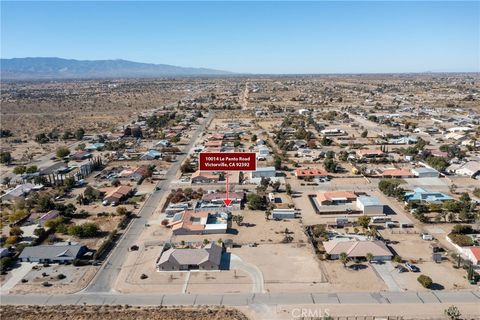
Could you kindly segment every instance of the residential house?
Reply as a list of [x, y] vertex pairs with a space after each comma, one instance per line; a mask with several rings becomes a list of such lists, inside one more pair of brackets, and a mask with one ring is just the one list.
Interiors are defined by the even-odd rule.
[[163, 251], [157, 263], [157, 269], [160, 271], [169, 271], [192, 270], [198, 269], [201, 270], [218, 270], [220, 269], [223, 247], [212, 242], [206, 245], [205, 247], [197, 249], [193, 249], [171, 248], [165, 251]]
[[318, 192], [317, 195], [317, 202], [322, 206], [327, 205], [325, 206], [332, 205], [340, 205], [353, 202], [356, 201], [357, 197], [355, 193], [354, 192], [344, 191], [330, 191], [328, 192]]
[[46, 213], [39, 213], [35, 212], [31, 214], [27, 220], [30, 223], [38, 224], [39, 226], [44, 227], [46, 222], [50, 220], [54, 219], [58, 217], [60, 213], [58, 210], [52, 210]]
[[204, 183], [202, 184], [213, 183], [218, 183], [220, 178], [220, 175], [202, 171], [198, 170], [192, 174], [191, 179], [191, 183], [197, 184]]
[[454, 164], [448, 167], [446, 170], [448, 172], [458, 174], [456, 175], [467, 176], [473, 178], [480, 175], [480, 161], [467, 161], [467, 162], [460, 164]]
[[404, 169], [390, 168], [391, 169], [386, 169], [382, 171], [381, 176], [385, 178], [409, 178], [414, 176], [412, 172], [408, 169]]
[[153, 160], [158, 159], [162, 157], [162, 153], [156, 150], [153, 150], [153, 149], [144, 153], [140, 158], [140, 160]]
[[256, 156], [258, 160], [262, 159], [266, 159], [270, 154], [270, 152], [269, 148], [263, 145], [262, 145], [258, 147], [258, 151]]
[[296, 215], [296, 210], [292, 208], [284, 208], [280, 209], [273, 209], [272, 212], [272, 218], [275, 219], [282, 219], [280, 220], [287, 219], [294, 219]]
[[403, 137], [392, 138], [388, 139], [387, 142], [389, 144], [399, 145], [408, 144], [413, 144], [417, 143], [418, 139], [417, 137], [413, 136], [401, 136]]
[[[200, 204], [200, 208], [219, 207], [225, 207], [223, 199], [227, 199], [227, 197], [226, 193], [220, 192], [215, 192], [213, 193], [208, 193], [203, 195], [202, 200]], [[230, 192], [228, 196], [228, 200], [232, 200], [230, 207], [231, 206], [239, 209], [241, 204], [245, 197], [245, 192]]]
[[356, 151], [356, 153], [359, 159], [365, 159], [380, 158], [385, 156], [384, 152], [382, 150], [378, 149], [360, 149]]
[[297, 168], [294, 173], [297, 178], [299, 179], [318, 178], [323, 178], [328, 177], [328, 172], [324, 171], [326, 170], [317, 169]]
[[333, 129], [327, 129], [321, 130], [321, 134], [323, 134], [325, 136], [338, 136], [345, 135], [345, 131], [341, 129], [335, 128]]
[[85, 150], [90, 151], [98, 151], [102, 150], [105, 146], [105, 144], [103, 143], [94, 143], [90, 145], [85, 148]]
[[475, 265], [478, 266], [480, 266], [480, 247], [478, 246], [472, 246], [474, 247], [470, 247], [466, 248], [463, 250], [468, 259]]
[[159, 141], [158, 141], [155, 146], [158, 147], [166, 148], [171, 146], [171, 142], [167, 140], [163, 139]]
[[219, 234], [226, 233], [230, 223], [230, 218], [228, 213], [221, 212], [211, 213], [204, 211], [200, 211], [186, 210], [186, 211], [175, 214], [168, 226], [171, 227], [174, 235], [211, 234]]
[[149, 168], [145, 165], [143, 165], [135, 168], [131, 168], [125, 169], [120, 172], [117, 179], [139, 182], [141, 181], [147, 176]]
[[271, 178], [276, 176], [276, 171], [275, 167], [260, 167], [262, 168], [257, 168], [257, 170], [251, 172], [251, 178], [260, 178], [264, 177], [267, 178]]
[[78, 244], [73, 244], [69, 242], [67, 243], [62, 243], [51, 245], [41, 245], [37, 246], [25, 247], [19, 256], [19, 260], [22, 262], [29, 262], [52, 263], [59, 263], [72, 262], [73, 260], [81, 258], [88, 250], [86, 246]]
[[106, 194], [104, 198], [104, 202], [107, 203], [117, 204], [126, 199], [132, 192], [133, 191], [131, 187], [127, 186], [118, 186], [118, 187]]
[[414, 202], [423, 203], [441, 203], [448, 200], [453, 200], [453, 198], [441, 192], [435, 191], [428, 191], [422, 188], [415, 188], [414, 191], [405, 193], [405, 201], [408, 203]]
[[11, 202], [21, 198], [25, 198], [31, 191], [40, 190], [43, 188], [43, 185], [35, 185], [30, 183], [26, 183], [17, 186], [14, 188], [9, 190], [4, 194], [0, 196], [0, 200], [3, 202], [6, 201]]
[[334, 260], [339, 259], [342, 253], [346, 253], [348, 258], [353, 259], [364, 259], [369, 254], [373, 254], [373, 261], [387, 261], [392, 259], [393, 255], [386, 245], [382, 241], [378, 240], [348, 240], [334, 239], [323, 243], [326, 252], [329, 256], [330, 259]]
[[424, 167], [418, 167], [420, 168], [415, 168], [411, 170], [411, 171], [415, 177], [422, 178], [438, 177], [439, 176], [439, 172], [436, 170], [432, 168]]
[[72, 155], [70, 155], [70, 159], [72, 160], [79, 161], [87, 159], [92, 157], [92, 153], [89, 152], [85, 150], [81, 151], [79, 151], [75, 153]]

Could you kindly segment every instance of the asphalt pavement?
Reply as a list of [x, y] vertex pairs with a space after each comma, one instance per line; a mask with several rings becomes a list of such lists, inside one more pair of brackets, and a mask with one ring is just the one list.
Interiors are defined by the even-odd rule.
[[0, 295], [1, 304], [23, 305], [27, 304], [32, 305], [138, 305], [162, 306], [183, 305], [193, 306], [198, 305], [225, 306], [245, 306], [258, 304], [271, 305], [312, 305], [335, 304], [366, 304], [370, 305], [385, 304], [430, 304], [434, 305], [441, 304], [480, 304], [480, 291], [426, 291], [424, 292], [378, 292], [370, 293], [366, 292], [322, 293], [268, 293], [234, 294], [157, 294], [153, 293], [147, 294], [92, 293], [82, 293], [62, 295], [31, 294], [27, 295]]

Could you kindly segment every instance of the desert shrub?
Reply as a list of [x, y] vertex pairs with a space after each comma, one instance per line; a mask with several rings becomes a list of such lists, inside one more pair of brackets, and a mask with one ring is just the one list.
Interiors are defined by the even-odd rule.
[[468, 236], [463, 234], [459, 234], [451, 233], [449, 236], [449, 237], [452, 241], [454, 243], [459, 246], [463, 247], [467, 246], [471, 246], [474, 244], [472, 238]]
[[425, 275], [420, 275], [417, 279], [418, 282], [425, 288], [429, 288], [432, 284], [433, 283], [431, 278]]

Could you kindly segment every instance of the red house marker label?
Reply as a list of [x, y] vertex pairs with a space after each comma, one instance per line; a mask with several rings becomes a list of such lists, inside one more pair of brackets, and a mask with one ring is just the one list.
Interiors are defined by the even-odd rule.
[[245, 152], [219, 153], [201, 152], [199, 155], [199, 170], [202, 171], [256, 171], [256, 153], [252, 152]]

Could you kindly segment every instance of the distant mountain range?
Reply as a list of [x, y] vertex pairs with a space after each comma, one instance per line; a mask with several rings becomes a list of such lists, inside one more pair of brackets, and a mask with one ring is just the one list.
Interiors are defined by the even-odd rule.
[[34, 57], [30, 58], [22, 58], [0, 59], [0, 75], [2, 79], [22, 80], [45, 79], [78, 79], [101, 78], [147, 78], [179, 76], [225, 75], [232, 74], [231, 72], [211, 69], [201, 68], [182, 67], [163, 64], [154, 64], [134, 62], [125, 60], [81, 60], [65, 59], [53, 57]]

